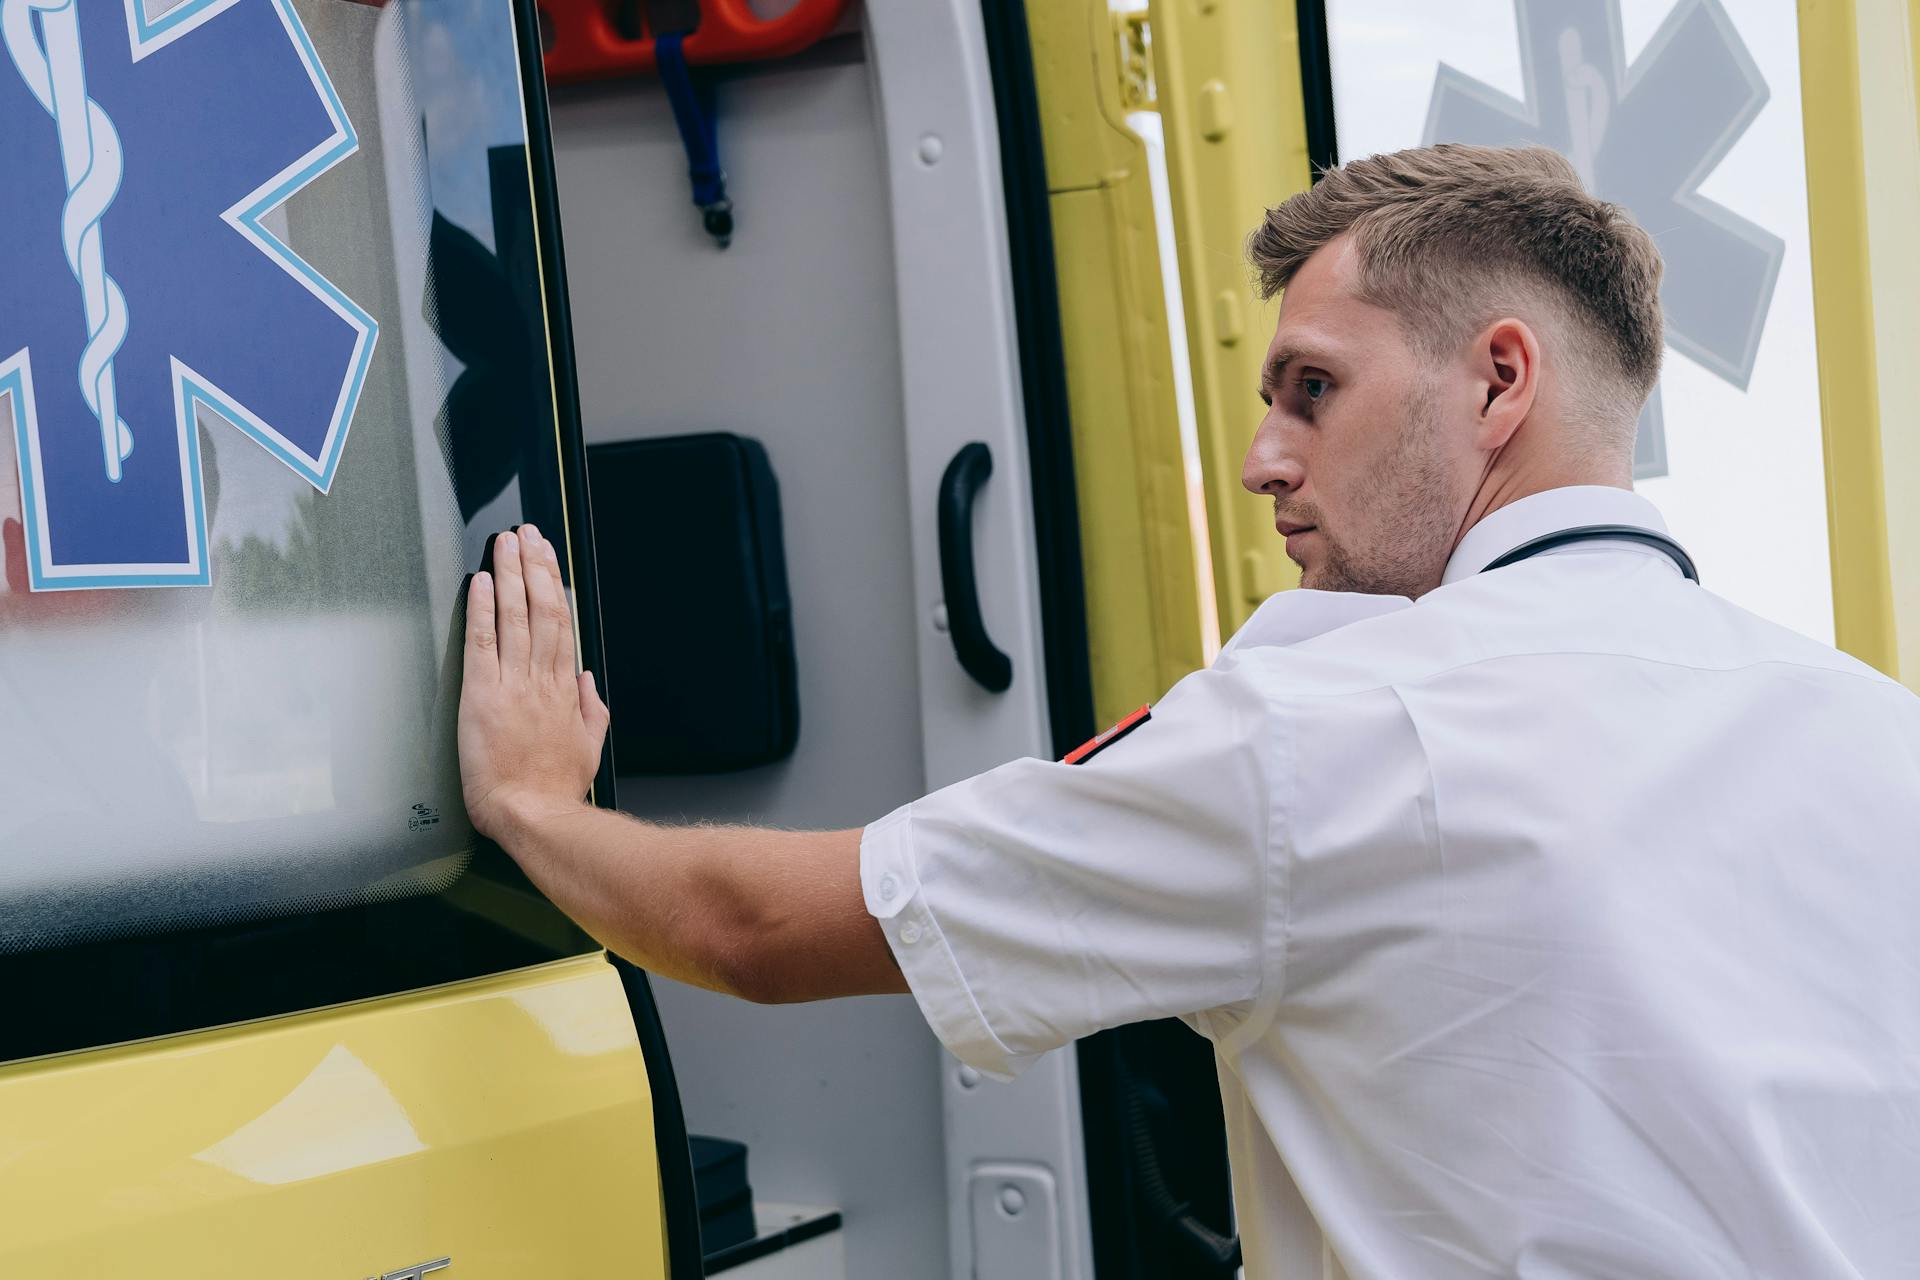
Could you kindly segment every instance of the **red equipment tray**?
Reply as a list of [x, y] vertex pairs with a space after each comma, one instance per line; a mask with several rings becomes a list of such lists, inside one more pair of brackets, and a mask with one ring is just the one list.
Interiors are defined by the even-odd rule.
[[[824, 37], [842, 17], [849, 0], [799, 0], [784, 15], [764, 20], [754, 15], [746, 0], [700, 0], [701, 25], [685, 38], [683, 48], [689, 65], [708, 65], [778, 58], [797, 53]], [[633, 40], [620, 35], [614, 25], [607, 0], [538, 0], [551, 38], [544, 57], [549, 82], [566, 83], [652, 73], [656, 68], [654, 40], [650, 33]]]

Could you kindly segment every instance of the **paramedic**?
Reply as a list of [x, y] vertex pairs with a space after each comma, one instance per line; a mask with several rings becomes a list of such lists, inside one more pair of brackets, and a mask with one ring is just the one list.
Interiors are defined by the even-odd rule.
[[1210, 667], [1178, 683], [1141, 723], [1077, 765], [1023, 759], [947, 788], [856, 830], [815, 833], [653, 826], [584, 805], [608, 719], [588, 676], [575, 683], [570, 624], [552, 547], [534, 528], [504, 536], [472, 591], [460, 747], [471, 816], [598, 939], [653, 971], [766, 1002], [910, 990], [939, 1038], [962, 1060], [1001, 1078], [1078, 1037], [1119, 1024], [1178, 1015], [1216, 1046], [1247, 1271], [1252, 1277], [1832, 1277], [1913, 1275], [1920, 1231], [1920, 698], [1854, 660], [1715, 597], [1631, 482], [1635, 424], [1661, 368], [1660, 258], [1650, 237], [1549, 151], [1438, 146], [1351, 161], [1267, 214], [1248, 245], [1265, 296], [1284, 289], [1243, 480], [1268, 499], [1304, 586], [1268, 599]]

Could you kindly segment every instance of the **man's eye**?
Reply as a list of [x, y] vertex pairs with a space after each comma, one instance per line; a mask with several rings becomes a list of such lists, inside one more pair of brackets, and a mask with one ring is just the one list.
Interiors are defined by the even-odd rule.
[[1305, 377], [1299, 380], [1299, 384], [1309, 401], [1319, 401], [1323, 396], [1330, 385], [1326, 379], [1311, 377]]

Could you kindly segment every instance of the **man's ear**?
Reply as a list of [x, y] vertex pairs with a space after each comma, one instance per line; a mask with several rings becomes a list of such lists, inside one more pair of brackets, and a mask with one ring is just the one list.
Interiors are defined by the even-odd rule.
[[1533, 330], [1522, 320], [1508, 316], [1493, 322], [1477, 337], [1473, 350], [1476, 383], [1483, 395], [1479, 408], [1478, 448], [1489, 451], [1505, 446], [1533, 408], [1542, 371], [1540, 346]]

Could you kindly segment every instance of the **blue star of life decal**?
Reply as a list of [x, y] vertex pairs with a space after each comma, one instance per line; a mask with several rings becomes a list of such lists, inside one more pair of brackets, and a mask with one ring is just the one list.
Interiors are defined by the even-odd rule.
[[0, 0], [0, 403], [10, 403], [33, 590], [208, 584], [210, 580], [207, 522], [196, 422], [202, 406], [247, 435], [323, 493], [331, 487], [377, 337], [374, 319], [299, 257], [262, 223], [290, 197], [358, 149], [358, 138], [290, 0], [184, 0], [154, 17], [146, 0]]
[[[1626, 62], [1619, 0], [1515, 0], [1525, 97], [1518, 101], [1444, 63], [1436, 76], [1423, 140], [1503, 145], [1540, 144], [1567, 155], [1591, 191], [1628, 208], [1656, 239], [1667, 262], [1662, 288], [1667, 342], [1737, 389], [1748, 386], [1785, 252], [1783, 239], [1699, 193], [1700, 183], [1714, 171], [1768, 101], [1769, 88], [1719, 0], [1679, 0], [1631, 66]], [[1658, 389], [1643, 412], [1635, 475], [1643, 477], [1667, 471]]]

